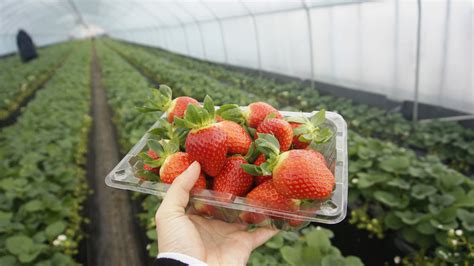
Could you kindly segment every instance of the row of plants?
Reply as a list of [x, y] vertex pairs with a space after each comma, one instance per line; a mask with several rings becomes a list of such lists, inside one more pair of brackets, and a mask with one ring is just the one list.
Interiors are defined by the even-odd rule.
[[67, 64], [60, 68], [44, 87], [26, 107], [16, 123], [11, 126], [3, 128], [0, 133], [0, 265], [75, 265], [74, 257], [77, 253], [79, 243], [84, 236], [80, 226], [85, 220], [82, 214], [82, 207], [88, 193], [87, 182], [84, 169], [89, 130], [91, 125], [90, 108], [90, 70], [91, 46], [86, 42], [73, 44], [74, 53], [67, 59]]
[[19, 108], [22, 102], [50, 78], [66, 59], [67, 55], [71, 52], [71, 43], [67, 43], [39, 50], [39, 57], [36, 59], [27, 63], [15, 63], [19, 60], [15, 57], [5, 59], [6, 62], [2, 61], [5, 67], [0, 71], [0, 120], [6, 119], [15, 111]]
[[[98, 54], [101, 62], [103, 83], [107, 90], [109, 103], [114, 111], [114, 119], [119, 133], [121, 146], [127, 151], [142, 136], [155, 120], [138, 112], [134, 107], [141, 105], [148, 95], [150, 86], [144, 77], [116, 53], [99, 43], [98, 48]], [[351, 256], [343, 257], [337, 248], [331, 245], [330, 239], [333, 235], [329, 230], [311, 227], [300, 233], [294, 233], [282, 232], [265, 245], [253, 253], [249, 263], [253, 265], [316, 265], [333, 265], [337, 263], [341, 265], [362, 265], [360, 259]], [[156, 196], [140, 196], [144, 212], [139, 215], [141, 223], [146, 229], [146, 233], [150, 241], [148, 250], [151, 257], [156, 256], [157, 252], [155, 224], [154, 217], [159, 201]], [[225, 95], [226, 91], [218, 87], [211, 88], [214, 94]], [[189, 84], [181, 84], [185, 87], [193, 87]], [[173, 80], [163, 80], [171, 84]], [[216, 101], [224, 102], [221, 98]], [[194, 93], [189, 94], [194, 97]], [[314, 253], [309, 254], [309, 250]]]
[[[369, 143], [371, 157], [359, 157], [351, 150], [350, 177], [358, 183], [357, 175], [363, 175], [367, 173], [376, 173], [369, 178], [385, 178], [380, 181], [383, 186], [378, 189], [367, 187], [351, 186], [351, 204], [354, 211], [352, 220], [359, 228], [367, 230], [383, 238], [385, 232], [390, 232], [405, 227], [405, 231], [410, 232], [401, 234], [400, 238], [422, 249], [417, 254], [426, 253], [433, 256], [433, 260], [422, 257], [426, 262], [430, 260], [457, 261], [469, 260], [472, 255], [472, 237], [471, 216], [466, 214], [472, 211], [472, 204], [469, 200], [472, 195], [472, 181], [461, 174], [448, 168], [435, 156], [431, 156], [418, 158], [413, 151], [399, 147], [391, 143], [369, 138], [353, 133], [350, 137], [350, 146], [354, 147], [359, 145], [363, 146]], [[129, 60], [161, 83], [173, 84], [177, 74], [162, 74], [171, 72], [168, 67], [169, 63], [160, 64], [160, 58], [153, 58], [155, 63], [151, 63], [148, 57], [141, 57], [141, 53], [129, 47], [127, 52], [122, 47], [121, 52], [122, 56], [133, 55], [134, 60]], [[437, 241], [430, 241], [415, 231], [419, 223], [432, 219], [443, 221], [444, 213], [435, 212], [446, 207], [451, 207], [451, 216], [445, 219], [449, 222], [453, 222], [448, 230], [443, 224], [440, 229], [435, 221], [431, 224], [434, 230], [431, 236], [439, 235]], [[417, 215], [423, 215], [423, 219], [408, 222], [399, 228], [384, 226], [386, 216], [393, 217], [412, 210]], [[458, 195], [454, 200], [440, 203], [433, 200], [438, 196], [428, 197], [435, 194], [444, 197], [451, 192], [443, 183], [454, 182]], [[449, 235], [450, 229], [464, 231], [464, 239], [455, 240], [463, 245], [450, 246], [447, 240], [443, 242], [440, 237]], [[187, 79], [188, 72], [180, 70], [184, 75], [178, 80], [183, 87], [191, 88], [196, 80]], [[404, 199], [404, 202], [395, 208], [384, 203], [392, 203], [392, 199]], [[211, 90], [214, 94], [220, 91], [224, 94], [228, 91], [225, 87], [221, 86]], [[418, 194], [424, 194], [423, 189], [427, 189], [432, 193], [420, 199]], [[439, 252], [449, 250], [447, 258], [443, 257], [444, 252]], [[367, 152], [368, 147], [364, 147], [362, 152]], [[397, 187], [397, 185], [402, 186], [405, 190]], [[185, 95], [197, 96], [192, 93]], [[175, 90], [181, 90], [178, 85]], [[437, 177], [442, 179], [436, 182]], [[410, 167], [410, 171], [404, 169]], [[439, 208], [429, 207], [433, 205]], [[425, 187], [429, 184], [430, 188]], [[262, 97], [258, 99], [267, 99]], [[399, 194], [391, 194], [395, 192]]]
[[317, 91], [301, 83], [295, 82], [284, 84], [278, 83], [273, 80], [226, 69], [222, 67], [152, 48], [146, 48], [133, 45], [115, 42], [107, 40], [109, 44], [117, 48], [124, 47], [130, 47], [136, 51], [146, 51], [149, 56], [155, 55], [168, 64], [179, 68], [183, 71], [190, 71], [212, 77], [222, 82], [223, 86], [237, 87], [248, 92], [255, 93], [275, 100], [280, 107], [291, 106], [304, 111], [310, 111], [324, 108], [340, 112], [348, 121], [350, 128], [365, 136], [370, 136], [392, 141], [402, 146], [413, 147], [426, 151], [430, 154], [435, 154], [452, 167], [469, 174], [474, 166], [474, 131], [463, 127], [456, 122], [438, 122], [413, 124], [405, 119], [397, 112], [391, 112], [378, 108], [356, 103], [350, 100], [321, 94]]

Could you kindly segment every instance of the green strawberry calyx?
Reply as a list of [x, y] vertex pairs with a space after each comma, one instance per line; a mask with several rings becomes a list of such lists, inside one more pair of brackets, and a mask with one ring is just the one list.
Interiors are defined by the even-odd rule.
[[204, 100], [202, 107], [190, 104], [187, 107], [184, 114], [184, 117], [182, 118], [175, 117], [174, 123], [178, 127], [182, 128], [195, 129], [199, 129], [207, 127], [215, 123], [215, 107], [213, 101], [211, 97], [207, 95]]
[[233, 121], [242, 125], [247, 125], [247, 118], [248, 114], [246, 112], [242, 111], [238, 104], [224, 104], [216, 111], [217, 115], [218, 115], [224, 119], [227, 120]]
[[172, 99], [172, 92], [171, 88], [166, 85], [160, 85], [159, 89], [153, 88], [151, 90], [151, 96], [145, 102], [144, 106], [138, 108], [139, 111], [144, 113], [153, 112], [158, 112], [162, 113], [167, 111], [175, 103]]
[[151, 138], [147, 143], [149, 148], [157, 154], [159, 158], [158, 159], [154, 159], [144, 152], [142, 152], [139, 156], [143, 159], [143, 163], [148, 165], [154, 168], [161, 167], [169, 156], [179, 151], [179, 143], [175, 140], [162, 140], [158, 141]]
[[242, 165], [242, 168], [248, 173], [252, 175], [257, 176], [271, 175], [274, 168], [278, 165], [279, 161], [284, 158], [286, 153], [280, 154], [280, 145], [278, 141], [272, 134], [268, 134], [258, 133], [258, 139], [255, 140], [256, 149], [266, 157], [266, 161], [259, 166], [251, 164]]
[[326, 110], [322, 109], [309, 119], [305, 117], [289, 117], [285, 119], [289, 122], [302, 124], [293, 130], [293, 136], [299, 136], [298, 140], [302, 142], [312, 142], [318, 144], [326, 143], [330, 140], [333, 135], [333, 131], [328, 127], [323, 127], [326, 120], [325, 111]]
[[189, 129], [184, 128], [180, 128], [173, 126], [174, 125], [170, 123], [166, 120], [161, 118], [159, 119], [158, 120], [158, 126], [150, 130], [148, 133], [154, 136], [160, 137], [158, 138], [161, 139], [167, 139], [172, 141], [176, 141], [178, 142], [180, 146], [185, 146], [184, 145]]

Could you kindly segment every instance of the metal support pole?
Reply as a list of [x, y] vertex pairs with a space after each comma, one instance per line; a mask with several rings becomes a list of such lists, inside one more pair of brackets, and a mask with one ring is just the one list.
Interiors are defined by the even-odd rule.
[[245, 9], [247, 10], [251, 17], [253, 22], [255, 32], [256, 46], [257, 55], [258, 63], [258, 70], [260, 77], [262, 73], [261, 59], [260, 44], [258, 30], [256, 19], [255, 15], [251, 11], [244, 3], [242, 0], [240, 0], [240, 2]]
[[227, 49], [225, 41], [224, 31], [223, 29], [222, 20], [213, 12], [211, 8], [210, 9], [204, 1], [201, 1], [203, 6], [206, 8], [217, 21], [220, 29], [222, 44], [224, 55], [224, 60], [227, 65], [228, 61], [228, 58]]
[[421, 19], [422, 11], [421, 0], [417, 0], [418, 11], [417, 28], [417, 38], [416, 55], [415, 76], [415, 86], [413, 112], [412, 117], [412, 121], [415, 122], [418, 120], [418, 104], [419, 98], [418, 100], [419, 94], [419, 73], [420, 57], [421, 35]]
[[312, 24], [310, 10], [304, 0], [302, 0], [302, 3], [306, 13], [309, 39], [309, 47], [310, 57], [311, 83], [311, 88], [315, 90], [315, 86], [314, 82], [315, 80], [314, 73], [314, 63], [313, 44], [313, 39]]
[[450, 32], [449, 34], [450, 24], [450, 18], [451, 0], [446, 0], [446, 7], [444, 31], [443, 47], [441, 67], [440, 80], [438, 92], [438, 103], [441, 103], [442, 92], [444, 88], [445, 84], [446, 67], [447, 59], [448, 44], [449, 38]]

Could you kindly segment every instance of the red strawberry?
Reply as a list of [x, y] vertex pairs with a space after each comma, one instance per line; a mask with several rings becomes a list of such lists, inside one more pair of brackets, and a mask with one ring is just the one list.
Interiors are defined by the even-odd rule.
[[[152, 172], [159, 175], [160, 167], [153, 167], [147, 164], [144, 164], [144, 170]], [[155, 160], [159, 159], [159, 156], [152, 150], [150, 148], [147, 152], [147, 155], [153, 160]]]
[[200, 163], [203, 170], [207, 175], [215, 177], [219, 174], [226, 160], [227, 150], [227, 136], [224, 130], [219, 125], [214, 122], [215, 116], [215, 112], [214, 105], [210, 97], [206, 96], [203, 107], [199, 107], [194, 105], [188, 105], [183, 119], [179, 118], [175, 118], [175, 124], [182, 127], [186, 127], [191, 129], [187, 136], [185, 143], [186, 150], [192, 161], [197, 161]]
[[190, 97], [182, 96], [172, 100], [172, 89], [165, 85], [160, 85], [159, 89], [152, 89], [153, 96], [147, 100], [147, 105], [139, 109], [143, 112], [157, 112], [155, 111], [167, 112], [168, 116], [168, 120], [170, 123], [174, 121], [174, 117], [182, 118], [186, 109], [189, 104], [195, 105], [199, 105], [198, 101]]
[[324, 156], [324, 155], [317, 151], [310, 148], [307, 148], [305, 149], [315, 154], [317, 158], [319, 158], [326, 166], [327, 167], [328, 167], [327, 162]]
[[331, 196], [335, 183], [335, 179], [332, 173], [321, 159], [316, 152], [307, 150], [292, 150], [280, 153], [278, 141], [273, 135], [265, 134], [259, 134], [259, 138], [255, 141], [259, 150], [268, 158], [266, 163], [260, 166], [250, 165], [243, 165], [244, 170], [253, 175], [265, 175], [272, 174], [272, 180], [278, 192], [286, 197], [296, 199], [325, 199]]
[[282, 115], [275, 108], [268, 104], [263, 102], [254, 102], [256, 103], [252, 103], [247, 107], [249, 108], [249, 112], [247, 118], [248, 124], [250, 127], [257, 128], [260, 124], [268, 115], [273, 114], [275, 115], [275, 118], [282, 118]]
[[[295, 149], [304, 149], [309, 146], [310, 142], [303, 142], [299, 140], [299, 139], [301, 135], [295, 135], [292, 142], [294, 150]], [[293, 129], [294, 130], [301, 126], [303, 124], [292, 122], [290, 122], [290, 124]]]
[[[255, 181], [255, 185], [257, 186], [263, 183], [268, 180], [271, 180], [272, 178], [272, 176], [270, 175], [267, 175], [263, 176], [256, 176], [254, 177]], [[266, 161], [265, 157], [262, 153], [255, 161], [254, 164], [258, 166], [259, 166]]]
[[[289, 199], [278, 192], [275, 187], [273, 180], [268, 180], [255, 188], [247, 194], [246, 198], [248, 203], [254, 205], [281, 211], [289, 211], [289, 212], [298, 210], [299, 202], [298, 200]], [[247, 212], [240, 216], [245, 221], [249, 223], [261, 223], [266, 217], [264, 214], [250, 213]]]
[[167, 111], [168, 115], [168, 120], [170, 123], [174, 121], [174, 117], [178, 117], [181, 118], [183, 117], [188, 104], [200, 105], [199, 104], [199, 102], [193, 98], [185, 96], [181, 96], [183, 97], [178, 97], [173, 100], [170, 105]]
[[252, 141], [247, 131], [240, 125], [235, 122], [231, 121], [224, 121], [217, 123], [225, 132], [227, 136], [227, 146], [229, 154], [238, 154], [245, 155], [248, 151]]
[[[178, 152], [168, 156], [164, 161], [160, 169], [160, 178], [163, 183], [169, 184], [173, 183], [174, 179], [186, 170], [190, 166], [193, 161], [190, 160], [189, 154], [182, 152]], [[206, 180], [202, 172], [199, 177], [194, 186], [194, 188], [202, 189], [206, 189]]]
[[212, 189], [219, 192], [223, 192], [232, 194], [238, 196], [244, 196], [250, 189], [253, 183], [253, 177], [249, 174], [245, 172], [241, 166], [243, 164], [247, 164], [247, 161], [243, 157], [239, 156], [233, 157], [228, 157], [221, 171], [214, 179], [213, 185]]
[[284, 120], [275, 118], [270, 119], [265, 119], [258, 127], [256, 131], [258, 133], [262, 133], [273, 134], [277, 139], [280, 144], [281, 151], [286, 151], [290, 148], [293, 138], [293, 130], [290, 124]]
[[[184, 152], [179, 152], [179, 144], [175, 141], [163, 141], [149, 140], [147, 145], [151, 148], [147, 153], [149, 157], [145, 161], [145, 165], [158, 169], [159, 169], [158, 173], [160, 177], [161, 182], [169, 184], [173, 183], [176, 177], [185, 171], [191, 164], [193, 162], [190, 158], [189, 154]], [[206, 180], [203, 174], [201, 173], [194, 186], [195, 189], [206, 189]]]
[[272, 172], [275, 186], [279, 192], [287, 197], [301, 199], [324, 199], [330, 197], [335, 184], [335, 179], [332, 173], [315, 153], [307, 150], [292, 150], [281, 154]]
[[272, 115], [276, 118], [283, 118], [281, 114], [275, 108], [268, 104], [263, 102], [256, 102], [250, 104], [247, 111], [243, 112], [238, 105], [234, 104], [228, 104], [222, 105], [218, 111], [217, 111], [219, 116], [226, 120], [230, 120], [242, 124], [246, 124], [252, 128], [257, 128], [262, 121], [270, 115]]

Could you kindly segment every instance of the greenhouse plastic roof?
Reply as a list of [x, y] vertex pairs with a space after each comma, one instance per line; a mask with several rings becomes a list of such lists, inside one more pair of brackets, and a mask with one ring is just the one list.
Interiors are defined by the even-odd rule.
[[300, 1], [276, 0], [180, 0], [172, 1], [152, 0], [1, 0], [0, 5], [0, 55], [16, 51], [15, 36], [20, 27], [33, 35], [34, 42], [41, 46], [79, 37], [86, 37], [104, 32], [114, 38], [136, 43], [159, 47], [174, 52], [208, 61], [279, 73], [297, 78], [314, 80], [383, 95], [396, 100], [413, 100], [417, 97], [422, 102], [441, 106], [474, 114], [473, 60], [474, 0], [438, 0], [421, 0], [418, 7], [417, 1], [349, 0], [304, 0]]

